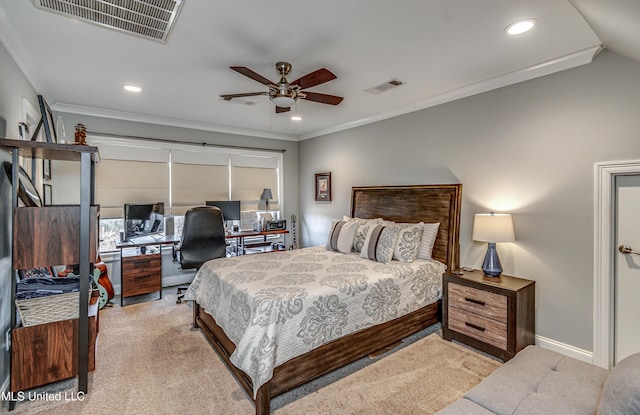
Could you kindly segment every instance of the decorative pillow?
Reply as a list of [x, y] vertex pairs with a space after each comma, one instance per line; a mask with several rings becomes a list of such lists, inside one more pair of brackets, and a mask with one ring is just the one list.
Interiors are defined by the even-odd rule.
[[393, 258], [394, 248], [398, 237], [399, 227], [395, 226], [375, 225], [370, 228], [361, 251], [360, 257], [383, 263], [389, 263]]
[[347, 253], [351, 252], [355, 235], [358, 228], [358, 224], [354, 222], [347, 222], [334, 219], [330, 231], [328, 240], [326, 244], [326, 249], [329, 250], [343, 253]]
[[599, 415], [609, 415], [640, 414], [640, 375], [640, 353], [636, 353], [623, 359], [612, 369], [603, 387], [601, 398], [597, 413]]
[[433, 248], [438, 232], [440, 223], [428, 223], [424, 224], [423, 231], [422, 239], [417, 253], [417, 258], [422, 259], [432, 259], [432, 254]]
[[358, 229], [356, 233], [352, 250], [355, 252], [361, 252], [363, 246], [367, 235], [369, 231], [371, 226], [377, 225], [382, 223], [384, 221], [380, 218], [372, 219], [352, 218], [344, 215], [343, 220], [345, 221], [358, 223]]
[[399, 224], [391, 225], [398, 228], [398, 238], [394, 250], [393, 259], [402, 262], [410, 263], [415, 259], [423, 236], [424, 223], [421, 222], [416, 224]]
[[53, 278], [57, 277], [55, 270], [51, 267], [40, 267], [42, 268], [37, 268], [25, 270], [19, 270], [18, 274], [20, 279], [37, 278]]

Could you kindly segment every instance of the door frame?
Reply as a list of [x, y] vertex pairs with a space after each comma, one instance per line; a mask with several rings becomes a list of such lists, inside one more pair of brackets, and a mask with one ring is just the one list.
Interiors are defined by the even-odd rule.
[[612, 368], [614, 361], [614, 287], [615, 279], [614, 259], [615, 231], [615, 176], [630, 175], [640, 175], [640, 160], [623, 161], [594, 163], [594, 180], [595, 184], [594, 195], [594, 290], [593, 341], [593, 363], [598, 366], [606, 368]]

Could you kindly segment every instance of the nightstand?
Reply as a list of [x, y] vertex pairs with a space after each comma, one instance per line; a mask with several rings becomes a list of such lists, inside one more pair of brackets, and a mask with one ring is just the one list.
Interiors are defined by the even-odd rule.
[[535, 281], [503, 275], [499, 278], [490, 278], [483, 275], [482, 271], [475, 270], [458, 275], [446, 272], [443, 281], [443, 339], [448, 340], [456, 340], [507, 361], [525, 347], [535, 343]]

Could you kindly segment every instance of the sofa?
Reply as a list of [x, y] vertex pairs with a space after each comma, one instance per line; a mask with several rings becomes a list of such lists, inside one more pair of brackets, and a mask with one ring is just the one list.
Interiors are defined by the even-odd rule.
[[508, 415], [573, 414], [621, 415], [640, 414], [640, 353], [625, 358], [610, 371], [563, 355], [559, 353], [535, 346], [528, 346], [465, 394], [463, 398], [452, 403], [437, 413], [437, 415], [486, 415], [493, 414]]

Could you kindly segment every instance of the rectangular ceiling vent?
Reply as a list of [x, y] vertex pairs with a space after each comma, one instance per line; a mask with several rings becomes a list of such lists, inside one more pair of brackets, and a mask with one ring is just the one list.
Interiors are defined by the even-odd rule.
[[80, 19], [92, 23], [157, 41], [167, 43], [168, 37], [175, 22], [184, 0], [34, 0], [35, 7]]
[[396, 79], [392, 80], [384, 83], [371, 88], [365, 90], [365, 92], [367, 92], [373, 94], [379, 94], [388, 90], [393, 89], [403, 84], [404, 83]]

